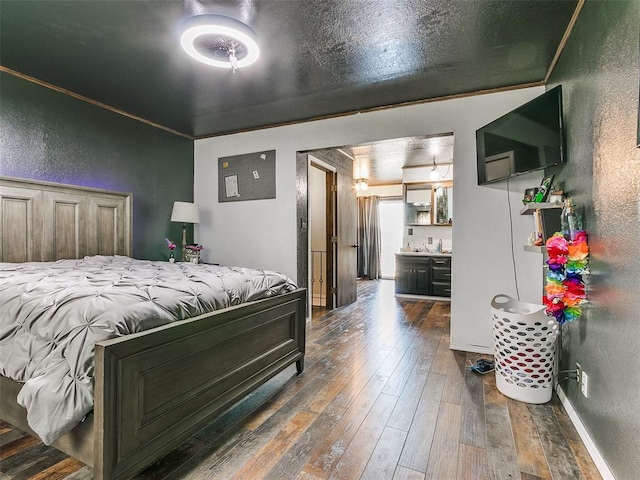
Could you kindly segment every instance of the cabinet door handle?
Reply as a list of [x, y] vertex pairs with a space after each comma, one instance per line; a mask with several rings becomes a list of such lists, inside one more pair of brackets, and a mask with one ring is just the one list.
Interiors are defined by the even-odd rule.
[[446, 264], [446, 260], [433, 260], [434, 263], [440, 265]]
[[451, 277], [452, 274], [450, 273], [445, 273], [445, 276], [450, 277]]
[[451, 292], [451, 289], [444, 289], [445, 292]]

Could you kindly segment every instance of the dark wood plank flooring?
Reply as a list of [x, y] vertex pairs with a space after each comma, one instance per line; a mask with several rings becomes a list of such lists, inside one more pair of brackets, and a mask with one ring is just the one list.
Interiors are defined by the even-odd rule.
[[[393, 298], [393, 281], [359, 282], [357, 303], [331, 311], [317, 310], [309, 327], [304, 374], [296, 376], [293, 365], [139, 475], [137, 480], [218, 479], [392, 479], [421, 480], [522, 479], [588, 480], [601, 478], [575, 430], [556, 398], [546, 405], [529, 405], [508, 399], [496, 390], [494, 374], [479, 375], [468, 370], [468, 365], [478, 355], [449, 350], [449, 303]], [[48, 479], [81, 480], [92, 478], [92, 469], [5, 424], [0, 424], [0, 479]]]

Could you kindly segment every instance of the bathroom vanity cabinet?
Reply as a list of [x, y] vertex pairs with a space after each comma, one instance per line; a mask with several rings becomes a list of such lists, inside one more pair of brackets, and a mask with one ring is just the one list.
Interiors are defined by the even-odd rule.
[[436, 254], [424, 252], [402, 252], [395, 255], [396, 263], [395, 290], [396, 294], [408, 294], [447, 297], [451, 297], [451, 254]]

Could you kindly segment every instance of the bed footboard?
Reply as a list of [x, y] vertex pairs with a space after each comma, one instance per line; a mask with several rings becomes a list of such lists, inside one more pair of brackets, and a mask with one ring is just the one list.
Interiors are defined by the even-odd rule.
[[96, 349], [96, 372], [94, 422], [94, 466], [96, 479], [118, 479], [130, 477], [171, 450], [194, 432], [234, 403], [294, 362], [299, 374], [304, 367], [305, 338], [305, 291], [301, 289], [292, 293], [231, 308], [164, 326], [153, 330], [99, 343]]

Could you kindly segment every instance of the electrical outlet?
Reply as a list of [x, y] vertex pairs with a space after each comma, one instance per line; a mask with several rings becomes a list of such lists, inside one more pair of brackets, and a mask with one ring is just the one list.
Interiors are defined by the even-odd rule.
[[582, 393], [585, 398], [589, 398], [589, 378], [586, 372], [582, 371], [581, 373], [581, 377], [580, 388]]
[[576, 363], [576, 382], [579, 386], [581, 384], [582, 372], [582, 368], [580, 364]]

